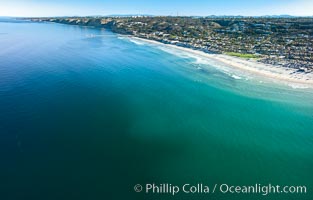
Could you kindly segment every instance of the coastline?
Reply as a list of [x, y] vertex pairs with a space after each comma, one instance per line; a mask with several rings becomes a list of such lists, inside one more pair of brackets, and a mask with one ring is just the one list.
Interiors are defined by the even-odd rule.
[[264, 78], [270, 81], [274, 82], [278, 82], [286, 84], [290, 86], [290, 84], [296, 84], [296, 88], [313, 88], [313, 74], [307, 73], [297, 72], [297, 69], [288, 68], [284, 68], [280, 66], [277, 66], [268, 64], [264, 64], [252, 59], [248, 59], [240, 58], [223, 54], [212, 54], [206, 53], [200, 50], [197, 50], [186, 47], [183, 47], [171, 44], [167, 44], [153, 40], [138, 37], [131, 35], [126, 36], [124, 35], [122, 36], [125, 37], [135, 39], [144, 42], [157, 45], [163, 45], [167, 47], [175, 49], [198, 56], [202, 57], [229, 67], [231, 67], [243, 73], [247, 73], [252, 74], [261, 78]]

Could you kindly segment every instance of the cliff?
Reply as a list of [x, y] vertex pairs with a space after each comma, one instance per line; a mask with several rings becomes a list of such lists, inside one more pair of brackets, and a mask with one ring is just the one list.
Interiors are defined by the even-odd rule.
[[33, 21], [42, 22], [51, 22], [65, 24], [71, 25], [90, 26], [97, 27], [102, 28], [100, 27], [108, 28], [112, 28], [113, 24], [114, 24], [112, 19], [108, 18], [104, 19], [100, 18], [80, 18], [74, 17], [76, 18], [34, 18], [30, 19]]

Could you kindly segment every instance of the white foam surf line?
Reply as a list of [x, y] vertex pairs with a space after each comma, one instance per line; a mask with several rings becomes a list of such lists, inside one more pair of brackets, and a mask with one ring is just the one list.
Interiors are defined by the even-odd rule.
[[[202, 66], [195, 69], [212, 68], [216, 69], [220, 72], [235, 80], [239, 80], [243, 79], [245, 81], [252, 79], [250, 74], [244, 74], [241, 72], [237, 70], [233, 69], [229, 66], [225, 64], [212, 59], [210, 59], [201, 55], [196, 54], [192, 52], [185, 51], [181, 49], [175, 48], [176, 46], [164, 44], [159, 42], [147, 40], [145, 39], [133, 37], [134, 39], [132, 40], [136, 40], [141, 41], [145, 43], [161, 50], [165, 52], [169, 53], [178, 57], [189, 59], [190, 58], [194, 60], [190, 63], [201, 65]], [[127, 37], [121, 37], [128, 40], [133, 36], [129, 36]], [[242, 77], [243, 75], [244, 79]]]
[[[120, 39], [129, 41], [139, 45], [151, 45], [154, 47], [163, 51], [182, 58], [188, 59], [190, 58], [194, 60], [190, 62], [196, 64], [201, 65], [201, 67], [199, 66], [195, 68], [199, 70], [203, 69], [204, 65], [207, 67], [213, 67], [231, 78], [239, 80], [242, 79], [238, 74], [233, 74], [229, 72], [229, 68], [228, 70], [227, 67], [223, 66], [219, 63], [213, 60], [208, 59], [190, 52], [183, 51], [179, 49], [173, 48], [172, 49], [172, 46], [161, 45], [164, 43], [156, 43], [144, 40], [140, 38], [133, 37], [129, 36], [119, 36], [118, 38]], [[248, 81], [248, 78], [244, 79]]]
[[[141, 41], [147, 44], [147, 45], [151, 45], [163, 51], [174, 55], [179, 57], [188, 59], [189, 58], [193, 59], [192, 63], [201, 65], [201, 69], [209, 67], [210, 68], [214, 67], [213, 68], [232, 78], [237, 80], [241, 80], [242, 79], [246, 81], [252, 79], [252, 75], [248, 73], [244, 73], [238, 70], [232, 68], [228, 65], [224, 63], [216, 61], [216, 60], [205, 57], [201, 55], [199, 55], [193, 52], [185, 51], [186, 48], [170, 45], [165, 44], [155, 41], [139, 38], [134, 37], [130, 36], [123, 37], [127, 39], [131, 38], [135, 38], [132, 40], [136, 40]], [[195, 51], [195, 50], [190, 49], [190, 50]], [[201, 52], [202, 53], [206, 54], [207, 53]]]
[[[233, 71], [235, 69], [241, 72], [240, 75], [244, 74], [248, 74], [258, 79], [269, 81], [275, 83], [282, 84], [290, 87], [290, 84], [297, 84], [304, 85], [308, 88], [313, 88], [313, 74], [300, 74], [295, 77], [290, 75], [296, 69], [289, 69], [283, 68], [279, 66], [268, 65], [254, 61], [250, 60], [243, 59], [221, 54], [208, 54], [204, 52], [174, 45], [166, 44], [152, 40], [145, 39], [129, 36], [141, 41], [148, 42], [146, 43], [162, 46], [179, 50], [190, 53], [195, 55], [200, 56], [211, 61], [213, 60], [219, 63], [222, 63], [223, 66], [226, 66]], [[213, 67], [218, 67], [214, 65]]]
[[113, 35], [105, 34], [87, 34], [86, 37], [89, 38], [103, 37], [115, 37]]
[[127, 36], [120, 35], [116, 38], [123, 40], [126, 40], [133, 43], [137, 45], [145, 45], [146, 43], [137, 39], [138, 38]]
[[[203, 69], [202, 67], [213, 67], [221, 72], [234, 79], [239, 80], [243, 78], [240, 76], [245, 76], [245, 74], [243, 74], [237, 71], [233, 70], [232, 69], [232, 74], [230, 71], [229, 66], [225, 65], [223, 66], [222, 64], [215, 61], [207, 58], [203, 58], [202, 56], [193, 54], [194, 53], [185, 52], [178, 49], [174, 49], [170, 47], [164, 46], [166, 47], [158, 45], [157, 48], [174, 55], [183, 58], [191, 58], [195, 60], [190, 63], [196, 64], [201, 66], [201, 67], [197, 67], [197, 69]], [[250, 75], [246, 75], [245, 79], [243, 80], [249, 80]]]
[[239, 80], [243, 78], [239, 76], [233, 74], [231, 77], [234, 77], [232, 78]]
[[118, 35], [117, 38], [119, 39], [124, 40], [127, 39], [123, 36]]
[[137, 41], [133, 39], [129, 39], [129, 41], [134, 43], [138, 45], [144, 45], [144, 43], [140, 42]]

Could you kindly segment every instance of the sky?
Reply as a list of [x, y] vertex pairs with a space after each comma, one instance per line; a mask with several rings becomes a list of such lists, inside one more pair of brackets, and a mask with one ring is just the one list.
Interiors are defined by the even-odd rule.
[[31, 17], [56, 16], [80, 16], [101, 15], [124, 14], [140, 14], [184, 16], [197, 16], [220, 15], [237, 15], [250, 16], [273, 15], [278, 15], [285, 14], [297, 16], [313, 16], [313, 0], [0, 0], [0, 16]]

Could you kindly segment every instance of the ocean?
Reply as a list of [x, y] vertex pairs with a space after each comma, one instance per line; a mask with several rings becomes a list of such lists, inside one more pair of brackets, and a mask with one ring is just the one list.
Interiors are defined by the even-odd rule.
[[[249, 74], [243, 75], [228, 67], [161, 45], [151, 44], [116, 34], [104, 29], [47, 23], [36, 23], [0, 18], [0, 200], [61, 200], [178, 199], [271, 199], [276, 200], [313, 199], [313, 93], [311, 89], [299, 88], [256, 78]], [[224, 193], [218, 190], [223, 183], [232, 186], [274, 185], [287, 186], [307, 186], [307, 194], [259, 193]], [[185, 193], [181, 191], [177, 194], [145, 192], [146, 184], [196, 185], [200, 183], [209, 186], [211, 190], [217, 184], [216, 193]], [[133, 187], [138, 184], [143, 185], [144, 191], [135, 192]]]

